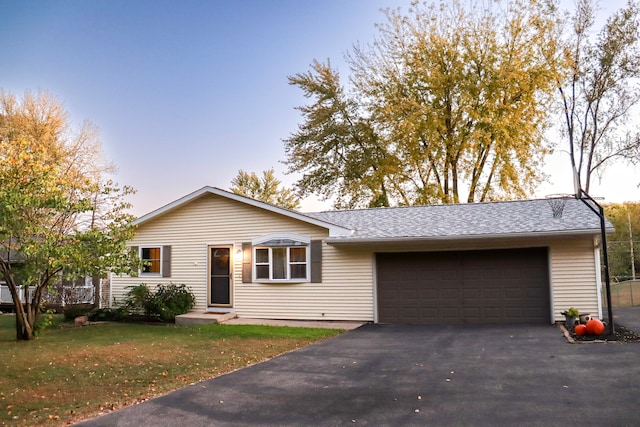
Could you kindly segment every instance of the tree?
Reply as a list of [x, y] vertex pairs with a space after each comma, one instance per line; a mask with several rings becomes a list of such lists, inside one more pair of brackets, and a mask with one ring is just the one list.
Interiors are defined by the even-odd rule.
[[238, 175], [232, 180], [230, 189], [233, 193], [248, 197], [288, 209], [298, 209], [299, 205], [299, 199], [292, 190], [281, 186], [281, 181], [275, 177], [273, 168], [268, 170], [263, 171], [261, 178], [257, 176], [255, 172], [249, 173], [239, 169]]
[[598, 2], [594, 0], [577, 0], [576, 12], [571, 21], [572, 34], [564, 50], [567, 72], [563, 79], [558, 81], [558, 89], [563, 108], [564, 117], [563, 134], [568, 140], [571, 165], [576, 172], [577, 185], [588, 193], [594, 174], [602, 173], [607, 165], [616, 160], [637, 161], [640, 150], [640, 133], [630, 130], [628, 124], [632, 110], [640, 100], [640, 84], [637, 79], [640, 75], [639, 24], [639, 4], [630, 0], [626, 6], [613, 14], [608, 20], [595, 39], [590, 34], [595, 24], [595, 14]]
[[386, 10], [387, 22], [379, 26], [380, 36], [368, 47], [356, 46], [347, 59], [351, 72], [349, 90], [341, 85], [339, 75], [329, 63], [313, 62], [311, 71], [289, 77], [290, 84], [298, 86], [315, 103], [299, 107], [305, 122], [284, 142], [289, 173], [303, 173], [297, 184], [303, 194], [316, 193], [327, 199], [335, 196], [335, 207], [379, 206], [483, 201], [527, 196], [542, 178], [539, 165], [547, 151], [542, 134], [551, 94], [555, 90], [558, 68], [546, 59], [555, 55], [556, 43], [552, 37], [556, 27], [553, 5], [535, 1], [495, 2], [484, 8], [477, 6], [463, 7], [459, 1], [431, 5], [415, 1], [407, 16], [398, 10]]
[[386, 186], [393, 169], [392, 165], [394, 160], [374, 128], [374, 124], [362, 114], [357, 99], [348, 97], [340, 85], [338, 74], [331, 67], [330, 62], [323, 64], [315, 60], [312, 65], [312, 71], [294, 76], [289, 78], [290, 83], [301, 87], [307, 98], [316, 97], [315, 105], [298, 107], [306, 119], [299, 131], [287, 140], [285, 148], [290, 172], [305, 172], [297, 184], [303, 194], [319, 193], [325, 200], [336, 196], [335, 206], [353, 208], [363, 199], [368, 200], [370, 205], [388, 206]]
[[615, 228], [615, 232], [607, 237], [609, 260], [609, 269], [611, 276], [619, 280], [627, 280], [636, 277], [640, 274], [640, 257], [637, 255], [640, 250], [640, 203], [636, 202], [627, 202], [620, 204], [610, 204], [604, 206], [606, 216]]
[[133, 191], [128, 187], [121, 188], [104, 177], [112, 167], [102, 160], [100, 145], [95, 127], [86, 123], [76, 131], [70, 129], [66, 112], [60, 103], [46, 92], [31, 93], [27, 91], [20, 101], [13, 94], [1, 91], [0, 99], [0, 275], [9, 288], [16, 311], [16, 335], [18, 340], [29, 340], [33, 338], [45, 292], [50, 286], [62, 280], [94, 275], [104, 276], [108, 271], [133, 273], [136, 260], [126, 248], [126, 241], [134, 237], [133, 217], [125, 212], [130, 207], [124, 198]]

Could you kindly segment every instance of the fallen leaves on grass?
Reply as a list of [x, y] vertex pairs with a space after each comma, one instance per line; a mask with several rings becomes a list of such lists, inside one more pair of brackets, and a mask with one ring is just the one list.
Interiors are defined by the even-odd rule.
[[[67, 425], [82, 419], [145, 401], [152, 397], [261, 361], [325, 337], [331, 336], [340, 331], [328, 331], [323, 335], [313, 331], [307, 336], [303, 333], [293, 338], [272, 333], [265, 327], [257, 338], [247, 337], [249, 330], [244, 328], [220, 330], [215, 328], [189, 329], [167, 326], [152, 326], [105, 324], [86, 328], [47, 332], [37, 340], [38, 348], [35, 352], [32, 343], [17, 343], [6, 340], [0, 346], [0, 360], [13, 360], [0, 378], [0, 404], [7, 409], [0, 412], [0, 425]], [[17, 360], [28, 361], [28, 365], [12, 362]], [[224, 334], [225, 339], [219, 339], [218, 331]], [[5, 326], [14, 329], [13, 323]]]

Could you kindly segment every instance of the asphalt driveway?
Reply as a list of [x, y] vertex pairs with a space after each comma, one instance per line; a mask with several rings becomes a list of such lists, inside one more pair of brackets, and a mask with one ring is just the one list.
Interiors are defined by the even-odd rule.
[[640, 343], [568, 344], [556, 326], [412, 326], [367, 325], [330, 339], [261, 363], [80, 424], [84, 426], [245, 426], [262, 425], [285, 426], [340, 426], [357, 425], [380, 426], [550, 426], [561, 425], [590, 426], [613, 426], [636, 425], [640, 423]]

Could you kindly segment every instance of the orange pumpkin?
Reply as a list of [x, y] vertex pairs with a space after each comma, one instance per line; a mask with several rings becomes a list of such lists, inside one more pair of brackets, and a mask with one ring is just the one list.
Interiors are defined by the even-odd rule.
[[586, 334], [587, 333], [587, 329], [586, 325], [580, 324], [581, 325], [576, 325], [574, 330], [576, 335], [578, 336], [582, 336]]
[[605, 331], [605, 327], [603, 323], [599, 320], [597, 319], [592, 319], [587, 322], [586, 327], [586, 333], [590, 335], [602, 335]]

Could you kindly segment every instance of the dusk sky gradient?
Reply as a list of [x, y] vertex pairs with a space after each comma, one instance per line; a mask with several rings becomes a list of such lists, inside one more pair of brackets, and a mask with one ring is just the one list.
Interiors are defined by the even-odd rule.
[[[86, 0], [28, 1], [0, 0], [0, 44], [1, 48], [0, 87], [21, 97], [26, 89], [46, 89], [64, 103], [76, 127], [86, 119], [98, 125], [105, 152], [120, 170], [115, 180], [139, 190], [131, 199], [135, 215], [142, 215], [206, 185], [228, 189], [239, 169], [258, 172], [274, 167], [278, 178], [291, 185], [297, 177], [285, 175], [283, 140], [296, 130], [303, 117], [293, 108], [308, 103], [299, 89], [288, 84], [287, 76], [307, 71], [314, 58], [324, 62], [328, 57], [345, 80], [350, 73], [342, 57], [357, 43], [369, 44], [377, 33], [374, 23], [385, 21], [380, 8], [400, 6], [406, 12], [411, 0], [237, 0], [186, 1]], [[606, 201], [640, 200], [640, 174], [631, 168], [612, 167], [605, 176], [605, 180], [590, 191], [595, 196], [606, 196]], [[546, 172], [551, 175], [550, 182], [542, 186], [536, 195], [573, 192], [567, 153], [557, 152], [547, 163]], [[331, 207], [313, 197], [303, 202], [302, 210], [319, 210]], [[606, 6], [612, 10], [624, 4], [618, 0]]]

